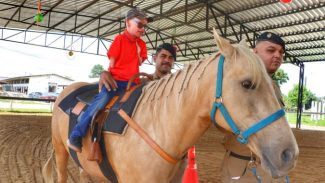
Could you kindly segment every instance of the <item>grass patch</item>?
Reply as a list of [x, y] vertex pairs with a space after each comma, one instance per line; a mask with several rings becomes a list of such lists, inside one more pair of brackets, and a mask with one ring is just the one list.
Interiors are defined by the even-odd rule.
[[53, 103], [49, 103], [36, 101], [30, 101], [12, 100], [0, 100], [0, 112], [5, 113], [5, 112], [24, 113], [52, 113], [51, 107], [52, 108], [53, 107]]
[[6, 112], [21, 113], [47, 113], [51, 114], [52, 112], [48, 109], [12, 109], [14, 110], [6, 109], [2, 109], [4, 108], [0, 109], [0, 112]]
[[[301, 124], [305, 125], [314, 126], [325, 126], [325, 120], [321, 120], [315, 121], [317, 120], [311, 120], [311, 115], [309, 114], [302, 114], [301, 119]], [[287, 118], [289, 122], [289, 123], [294, 124], [296, 124], [297, 116], [297, 114], [295, 113], [286, 113]]]

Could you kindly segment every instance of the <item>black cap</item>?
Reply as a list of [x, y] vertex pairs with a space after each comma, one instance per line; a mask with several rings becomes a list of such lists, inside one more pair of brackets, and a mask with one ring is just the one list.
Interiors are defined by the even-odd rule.
[[278, 35], [274, 33], [270, 32], [265, 32], [263, 33], [257, 37], [256, 42], [257, 43], [261, 41], [269, 41], [275, 44], [277, 44], [281, 46], [282, 46], [282, 47], [285, 52], [285, 43], [282, 38]]
[[176, 60], [176, 49], [172, 44], [168, 43], [162, 43], [164, 44], [159, 45], [156, 51], [158, 53], [163, 49], [164, 49], [171, 53], [174, 58], [175, 62]]
[[136, 7], [131, 9], [127, 12], [126, 17], [126, 19], [131, 19], [136, 17], [140, 19], [145, 19], [149, 22], [148, 23], [153, 21], [154, 20], [150, 17], [148, 17], [146, 13], [139, 8]]

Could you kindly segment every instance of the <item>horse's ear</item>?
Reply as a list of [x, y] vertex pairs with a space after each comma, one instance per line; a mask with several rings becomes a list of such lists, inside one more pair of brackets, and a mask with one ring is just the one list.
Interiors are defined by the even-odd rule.
[[234, 48], [227, 39], [223, 38], [224, 37], [219, 36], [214, 27], [213, 29], [214, 39], [215, 39], [217, 46], [218, 47], [220, 52], [226, 57], [230, 57], [233, 53], [234, 52]]

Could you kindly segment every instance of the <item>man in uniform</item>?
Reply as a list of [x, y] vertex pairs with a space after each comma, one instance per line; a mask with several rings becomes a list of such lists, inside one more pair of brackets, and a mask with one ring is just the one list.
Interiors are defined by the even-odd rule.
[[[226, 149], [226, 153], [223, 159], [221, 167], [221, 175], [223, 182], [233, 182], [248, 183], [257, 182], [257, 178], [249, 169], [248, 164], [251, 158], [255, 158], [247, 146], [239, 143], [236, 138], [233, 134], [229, 134], [225, 136], [223, 143]], [[285, 50], [285, 43], [279, 35], [269, 32], [265, 32], [259, 36], [256, 41], [256, 45], [253, 51], [260, 57], [263, 62], [265, 66], [266, 70], [271, 78], [281, 65], [283, 61], [283, 58]], [[261, 167], [259, 163], [257, 166], [257, 175], [261, 178], [263, 183], [268, 183], [272, 182], [272, 179]], [[276, 95], [281, 107], [284, 107], [280, 89], [277, 83], [273, 80], [273, 84]]]

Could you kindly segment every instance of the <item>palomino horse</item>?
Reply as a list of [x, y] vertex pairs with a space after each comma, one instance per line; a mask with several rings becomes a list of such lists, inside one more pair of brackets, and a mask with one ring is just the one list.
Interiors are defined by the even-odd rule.
[[[250, 150], [245, 146], [237, 142], [235, 136], [234, 138], [232, 134], [228, 134], [224, 140], [226, 140], [225, 144], [227, 151], [224, 156], [221, 166], [220, 165], [221, 171], [221, 177], [222, 183], [288, 183], [288, 178], [287, 176], [277, 179], [273, 179], [267, 172], [263, 170], [259, 163], [259, 160], [253, 155], [252, 155]], [[252, 162], [253, 157], [254, 167], [250, 167], [250, 163]]]
[[[151, 82], [145, 87], [133, 113], [132, 118], [165, 152], [169, 158], [163, 158], [144, 141], [133, 128], [129, 126], [124, 136], [109, 134], [104, 134], [108, 157], [120, 183], [155, 183], [159, 182], [168, 183], [172, 179], [179, 167], [180, 161], [190, 147], [194, 145], [211, 125], [211, 121], [217, 121], [219, 126], [229, 131], [236, 129], [235, 133], [239, 135], [239, 140], [244, 143], [261, 159], [262, 165], [274, 178], [286, 175], [295, 165], [298, 149], [296, 141], [277, 100], [269, 77], [264, 67], [259, 59], [246, 45], [240, 44], [236, 46], [231, 45], [227, 40], [218, 36], [214, 29], [214, 35], [221, 54], [216, 54], [196, 62], [173, 74], [168, 75], [160, 80]], [[76, 83], [66, 88], [58, 98], [54, 106], [52, 122], [52, 142], [54, 146], [58, 177], [58, 182], [63, 183], [67, 181], [67, 163], [69, 155], [66, 141], [68, 137], [68, 117], [58, 106], [61, 100], [70, 93], [86, 83]], [[79, 161], [86, 172], [93, 176], [104, 178], [96, 162], [87, 161], [87, 156], [89, 152], [90, 138], [89, 133], [83, 141], [83, 152], [78, 154]], [[231, 115], [232, 119], [229, 126], [227, 121]], [[223, 116], [224, 110], [229, 110]], [[46, 173], [45, 180], [49, 178]]]
[[[226, 152], [223, 158], [221, 166], [221, 178], [223, 183], [250, 183], [254, 182], [271, 183], [289, 182], [289, 177], [284, 177], [280, 179], [274, 179], [266, 172], [260, 167], [259, 161], [252, 153], [249, 148], [244, 145], [239, 143], [236, 138], [233, 134], [226, 134], [225, 138], [223, 139], [223, 143], [227, 151]], [[274, 81], [273, 85], [278, 100], [282, 107], [284, 107], [280, 89]], [[255, 167], [250, 167], [250, 163], [252, 163], [252, 158], [255, 165]]]

